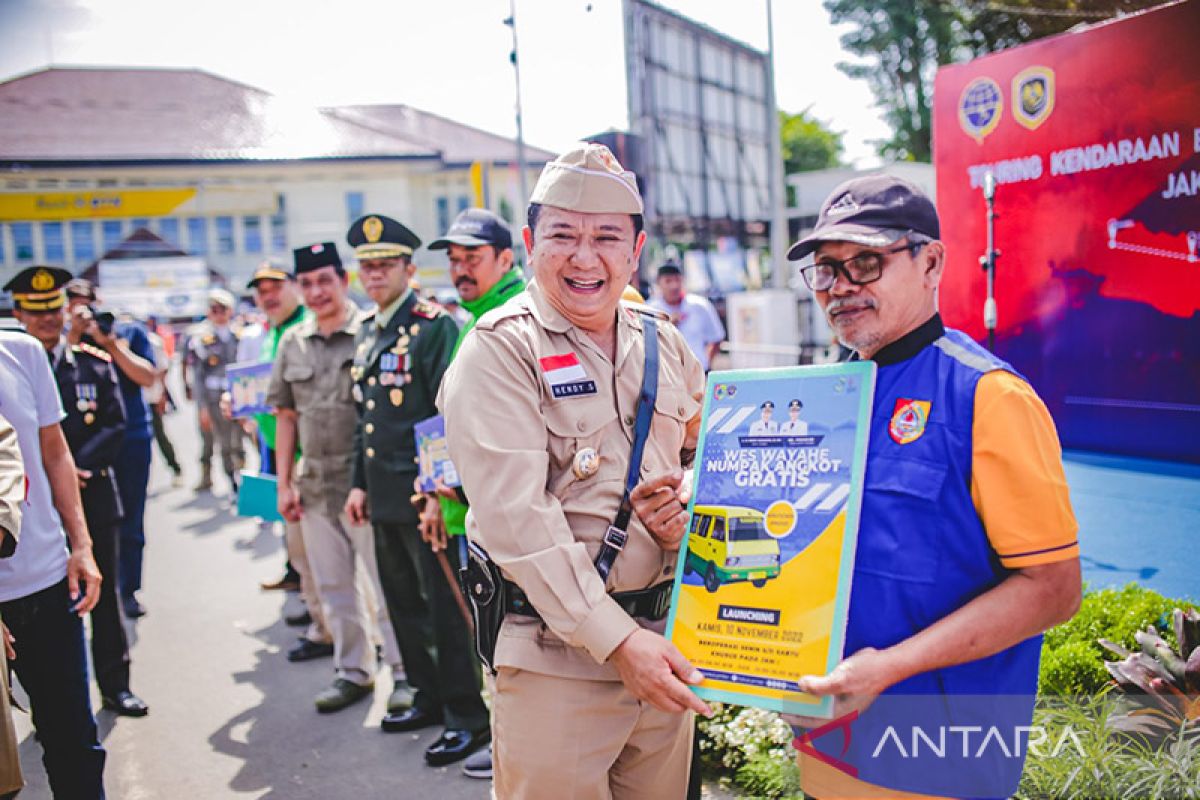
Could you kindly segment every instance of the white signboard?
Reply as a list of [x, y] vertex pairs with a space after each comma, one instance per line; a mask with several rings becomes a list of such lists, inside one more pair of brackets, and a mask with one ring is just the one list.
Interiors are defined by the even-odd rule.
[[104, 260], [99, 263], [99, 280], [102, 305], [110, 310], [128, 313], [139, 319], [149, 316], [168, 317], [202, 316], [206, 310], [207, 293], [210, 287], [209, 273], [205, 261], [201, 258], [182, 256], [176, 257]]

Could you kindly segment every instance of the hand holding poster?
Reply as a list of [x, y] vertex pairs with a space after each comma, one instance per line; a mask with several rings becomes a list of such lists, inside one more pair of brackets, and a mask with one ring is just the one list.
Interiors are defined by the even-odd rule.
[[826, 675], [841, 659], [855, 548], [875, 375], [872, 361], [834, 365], [710, 373], [705, 400], [688, 535], [681, 553], [667, 629], [669, 637], [706, 679], [696, 690], [702, 698], [826, 718], [832, 714], [832, 699], [801, 694], [796, 681], [803, 675]]
[[226, 369], [226, 378], [231, 397], [231, 412], [233, 418], [244, 418], [263, 413], [270, 413], [272, 409], [266, 402], [272, 367], [271, 362], [247, 362], [228, 365]]

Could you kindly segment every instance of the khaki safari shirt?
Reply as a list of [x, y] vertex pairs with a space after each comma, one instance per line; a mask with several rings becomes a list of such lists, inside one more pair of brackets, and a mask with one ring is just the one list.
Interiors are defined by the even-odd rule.
[[305, 506], [326, 517], [338, 518], [350, 489], [353, 446], [357, 415], [352, 396], [351, 368], [355, 352], [355, 337], [365, 316], [353, 303], [347, 301], [346, 320], [327, 338], [319, 333], [315, 317], [311, 316], [288, 330], [280, 340], [273, 367], [267, 401], [274, 408], [295, 410], [298, 415], [298, 444], [304, 454], [297, 466], [295, 482]]
[[[608, 596], [608, 592], [640, 590], [674, 578], [677, 554], [662, 551], [634, 514], [625, 548], [619, 555], [605, 587], [593, 564], [608, 526], [615, 520], [625, 483], [644, 368], [643, 315], [623, 304], [617, 311], [617, 363], [550, 305], [535, 283], [527, 291], [481, 318], [448, 370], [438, 401], [445, 416], [449, 450], [471, 502], [466, 535], [481, 544], [509, 578], [522, 588], [545, 622], [509, 613], [505, 620], [496, 651], [496, 665], [573, 678], [618, 680], [616, 668], [605, 663], [614, 649], [640, 625], [661, 631], [663, 623], [632, 619]], [[682, 459], [695, 451], [704, 378], [700, 364], [675, 328], [660, 322], [660, 374], [655, 411], [640, 470], [644, 479], [680, 470]], [[563, 377], [546, 373], [564, 360], [544, 361], [548, 357], [573, 355], [595, 391], [555, 398], [550, 385]], [[573, 468], [577, 454], [588, 447], [600, 455], [598, 472], [579, 478]]]

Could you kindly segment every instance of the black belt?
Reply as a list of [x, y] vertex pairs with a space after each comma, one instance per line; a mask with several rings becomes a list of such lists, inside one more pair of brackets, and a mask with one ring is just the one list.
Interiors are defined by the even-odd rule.
[[[632, 617], [658, 621], [667, 615], [674, 582], [666, 581], [646, 589], [633, 591], [612, 593], [610, 597], [627, 613]], [[506, 611], [528, 617], [541, 619], [540, 615], [530, 602], [524, 592], [515, 583], [505, 580], [507, 603]]]

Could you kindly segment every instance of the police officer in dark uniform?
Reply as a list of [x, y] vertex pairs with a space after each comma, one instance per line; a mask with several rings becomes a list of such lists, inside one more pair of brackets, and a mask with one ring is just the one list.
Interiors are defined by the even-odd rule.
[[408, 678], [416, 693], [411, 708], [386, 715], [381, 726], [389, 732], [411, 731], [439, 724], [446, 726], [441, 736], [426, 749], [425, 759], [432, 767], [457, 762], [490, 740], [489, 716], [482, 699], [479, 669], [454, 580], [461, 559], [457, 547], [435, 551], [420, 539], [417, 513], [408, 499], [418, 471], [413, 425], [438, 414], [434, 401], [457, 339], [457, 325], [444, 311], [419, 299], [408, 285], [413, 271], [411, 255], [420, 244], [419, 238], [399, 222], [381, 215], [370, 215], [353, 222], [347, 237], [359, 262], [359, 274], [365, 290], [378, 305], [377, 311], [365, 320], [359, 332], [352, 374], [360, 416], [356, 437], [352, 484], [345, 510], [352, 520], [372, 522], [381, 584]]
[[[4, 288], [14, 293], [16, 315], [29, 333], [41, 342], [50, 360], [66, 415], [61, 425], [76, 465], [87, 526], [91, 534], [96, 562], [103, 576], [99, 602], [91, 612], [93, 662], [104, 706], [124, 716], [146, 716], [149, 707], [130, 691], [130, 656], [118, 598], [118, 544], [122, 507], [113, 468], [124, 437], [126, 418], [111, 354], [84, 339], [74, 346], [65, 338], [64, 287], [72, 276], [64, 269], [36, 266], [22, 271]], [[86, 307], [81, 307], [72, 314], [72, 324], [85, 328], [92, 318]]]

